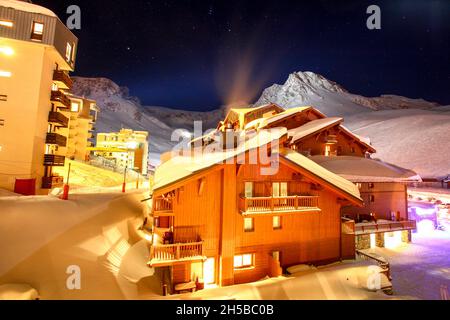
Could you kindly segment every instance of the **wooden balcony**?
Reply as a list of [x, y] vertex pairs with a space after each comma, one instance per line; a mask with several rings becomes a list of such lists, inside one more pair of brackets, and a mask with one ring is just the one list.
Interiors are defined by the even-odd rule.
[[51, 111], [49, 114], [48, 122], [50, 123], [54, 123], [58, 124], [62, 127], [66, 128], [68, 127], [69, 119], [59, 112]]
[[310, 211], [320, 211], [318, 206], [319, 196], [301, 196], [293, 195], [295, 196], [277, 197], [252, 197], [250, 198], [240, 197], [239, 206], [240, 212], [244, 215], [262, 214], [281, 213], [301, 212]]
[[67, 139], [66, 137], [56, 133], [47, 133], [46, 138], [46, 144], [52, 144], [64, 147], [67, 145]]
[[61, 91], [51, 91], [51, 102], [52, 102], [58, 107], [65, 109], [70, 109], [71, 106], [71, 102], [69, 98]]
[[65, 164], [65, 157], [60, 155], [45, 154], [44, 157], [44, 166], [64, 166]]
[[69, 75], [65, 71], [61, 70], [54, 70], [53, 77], [53, 81], [55, 81], [59, 88], [69, 90], [72, 88], [73, 84], [73, 82]]
[[170, 244], [162, 245], [164, 244], [153, 245], [150, 250], [150, 259], [148, 265], [152, 267], [158, 267], [167, 266], [178, 263], [207, 260], [203, 253], [203, 243], [201, 240], [200, 242], [182, 243]]
[[169, 216], [173, 215], [173, 200], [170, 198], [155, 198], [153, 201], [153, 215], [156, 216]]
[[60, 176], [54, 176], [52, 177], [43, 177], [42, 180], [42, 188], [45, 189], [51, 189], [59, 187], [62, 187], [64, 183], [64, 178]]
[[412, 220], [406, 220], [404, 221], [391, 221], [393, 222], [387, 221], [379, 222], [359, 223], [355, 224], [355, 235], [359, 235], [388, 232], [408, 230], [416, 230], [416, 221]]

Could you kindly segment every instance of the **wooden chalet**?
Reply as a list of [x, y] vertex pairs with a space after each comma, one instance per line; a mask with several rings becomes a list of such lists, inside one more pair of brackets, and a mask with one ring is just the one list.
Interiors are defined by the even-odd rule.
[[[153, 197], [154, 234], [149, 266], [156, 268], [166, 268], [170, 270], [170, 281], [172, 285], [189, 282], [199, 278], [206, 284], [229, 285], [254, 281], [267, 276], [281, 275], [282, 268], [301, 263], [323, 264], [354, 256], [354, 238], [343, 237], [341, 227], [341, 207], [350, 205], [361, 206], [362, 202], [358, 188], [351, 182], [331, 172], [304, 156], [284, 146], [288, 138], [287, 130], [281, 130], [278, 136], [264, 137], [257, 135], [236, 148], [215, 154], [206, 154], [200, 159], [178, 156], [166, 161], [156, 170]], [[259, 161], [252, 163], [249, 158], [254, 150], [259, 152], [263, 147], [273, 158], [270, 165]], [[275, 161], [278, 170], [272, 175], [263, 175], [264, 167], [273, 166]], [[238, 158], [247, 160], [242, 163], [230, 161]]]
[[[169, 268], [171, 284], [185, 283], [200, 278], [206, 284], [229, 285], [254, 281], [264, 277], [280, 275], [283, 268], [302, 263], [321, 264], [355, 257], [355, 247], [366, 248], [370, 234], [377, 234], [378, 244], [382, 245], [381, 236], [396, 231], [406, 232], [406, 239], [410, 239], [410, 233], [415, 227], [415, 222], [408, 219], [406, 183], [420, 178], [414, 172], [369, 158], [376, 150], [365, 140], [344, 127], [342, 118], [329, 118], [311, 106], [302, 107], [285, 110], [273, 103], [262, 107], [231, 110], [214, 132], [193, 140], [192, 144], [202, 148], [218, 141], [229, 133], [241, 134], [248, 132], [256, 133], [256, 137], [239, 144], [234, 143], [221, 153], [204, 154], [202, 159], [177, 156], [163, 158], [164, 163], [156, 170], [153, 194], [154, 237], [149, 266]], [[267, 147], [267, 154], [277, 158], [270, 163], [278, 168], [275, 174], [269, 175], [260, 174], [267, 164], [261, 161], [251, 164], [223, 160], [248, 158], [250, 151]], [[260, 133], [277, 127], [278, 135], [269, 139]]]

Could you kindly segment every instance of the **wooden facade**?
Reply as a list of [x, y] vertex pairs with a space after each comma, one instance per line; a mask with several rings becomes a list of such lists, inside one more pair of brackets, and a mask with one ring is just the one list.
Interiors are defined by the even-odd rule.
[[[269, 275], [277, 275], [284, 268], [301, 263], [321, 264], [340, 260], [342, 256], [341, 239], [341, 206], [352, 202], [343, 198], [341, 193], [325, 184], [304, 169], [296, 168], [281, 157], [277, 174], [267, 176], [262, 174], [260, 164], [220, 164], [173, 186], [156, 191], [153, 196], [154, 216], [157, 220], [156, 229], [173, 230], [173, 243], [202, 243], [202, 254], [195, 253], [188, 259], [174, 259], [174, 252], [167, 261], [150, 260], [151, 266], [171, 266], [172, 284], [183, 283], [206, 277], [212, 270], [204, 270], [205, 261], [213, 259], [214, 283], [222, 286], [255, 281]], [[241, 210], [240, 201], [251, 196], [244, 190], [247, 182], [253, 184], [251, 199], [262, 198], [275, 199], [276, 204], [273, 209], [249, 214]], [[281, 205], [284, 209], [289, 199], [303, 199], [301, 197], [317, 199], [308, 206], [300, 206], [293, 209], [277, 210]], [[287, 195], [274, 194], [274, 184], [284, 183], [287, 187]], [[242, 267], [236, 266], [235, 260], [245, 255], [250, 264]], [[245, 219], [252, 219], [253, 230], [245, 230]], [[153, 252], [160, 249], [165, 245], [154, 245]], [[274, 216], [279, 224], [274, 228]]]

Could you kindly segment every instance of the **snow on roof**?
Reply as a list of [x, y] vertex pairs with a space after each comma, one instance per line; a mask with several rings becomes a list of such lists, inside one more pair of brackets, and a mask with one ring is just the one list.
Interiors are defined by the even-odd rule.
[[309, 106], [303, 106], [301, 107], [297, 107], [288, 109], [280, 113], [265, 119], [265, 125], [267, 125], [272, 123], [294, 115], [297, 114], [304, 112], [304, 111], [313, 109], [313, 107]]
[[324, 156], [311, 156], [310, 159], [327, 169], [353, 182], [406, 182], [421, 181], [421, 178], [413, 171], [387, 163], [378, 160], [359, 157], [347, 156], [328, 157]]
[[170, 185], [184, 180], [189, 177], [212, 167], [216, 165], [225, 163], [226, 160], [233, 158], [247, 151], [259, 148], [273, 141], [277, 141], [287, 134], [287, 129], [281, 129], [279, 130], [274, 130], [269, 134], [260, 133], [252, 137], [234, 149], [211, 152], [201, 152], [193, 157], [189, 156], [176, 156], [165, 162], [158, 167], [155, 173], [154, 180], [154, 191]]
[[312, 173], [317, 177], [329, 183], [335, 187], [341, 190], [355, 199], [362, 201], [358, 187], [355, 184], [336, 174], [315, 162], [302, 155], [299, 153], [289, 149], [283, 149], [279, 154], [296, 165]]
[[292, 129], [288, 130], [288, 135], [292, 138], [291, 142], [295, 142], [312, 134], [318, 131], [322, 130], [326, 128], [343, 122], [343, 118], [332, 117], [328, 117], [330, 118], [325, 118], [311, 121], [299, 127]]
[[10, 8], [12, 8], [16, 10], [28, 12], [41, 14], [54, 17], [57, 17], [55, 13], [54, 13], [50, 10], [44, 7], [23, 1], [11, 0], [0, 0], [0, 6]]

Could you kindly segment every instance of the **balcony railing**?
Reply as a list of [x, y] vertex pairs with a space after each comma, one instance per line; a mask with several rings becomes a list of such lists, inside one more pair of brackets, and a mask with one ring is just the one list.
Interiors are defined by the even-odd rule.
[[319, 210], [318, 205], [319, 196], [287, 196], [285, 197], [253, 197], [249, 198], [241, 197], [240, 198], [239, 208], [242, 214], [259, 214], [275, 212], [309, 211], [314, 210]]
[[416, 230], [416, 221], [412, 220], [406, 220], [404, 221], [391, 221], [393, 222], [388, 221], [368, 223], [359, 223], [355, 224], [355, 234], [358, 235], [377, 233], [389, 232], [407, 230]]
[[64, 166], [65, 164], [65, 157], [60, 155], [57, 155], [48, 154], [44, 155], [44, 166]]
[[205, 258], [203, 255], [203, 242], [193, 242], [191, 243], [180, 243], [165, 245], [153, 245], [150, 250], [150, 255], [149, 266], [156, 266], [169, 265], [176, 262], [185, 261], [204, 260]]
[[59, 112], [51, 111], [49, 114], [48, 122], [52, 123], [56, 123], [61, 125], [63, 127], [67, 128], [69, 121], [69, 119]]
[[51, 189], [53, 188], [62, 187], [64, 183], [64, 178], [60, 176], [54, 176], [52, 177], [43, 177], [42, 180], [42, 188], [45, 189]]
[[61, 91], [51, 91], [51, 101], [56, 104], [57, 104], [57, 106], [67, 109], [70, 109], [71, 105], [71, 102], [69, 98]]
[[57, 83], [60, 88], [69, 90], [72, 88], [73, 84], [73, 82], [69, 75], [64, 71], [62, 70], [55, 70], [53, 74], [53, 80]]
[[153, 211], [154, 215], [158, 215], [171, 214], [173, 211], [173, 200], [170, 198], [155, 198], [153, 202]]
[[64, 147], [67, 145], [67, 139], [66, 137], [56, 133], [47, 133], [46, 138], [46, 144], [52, 144]]

